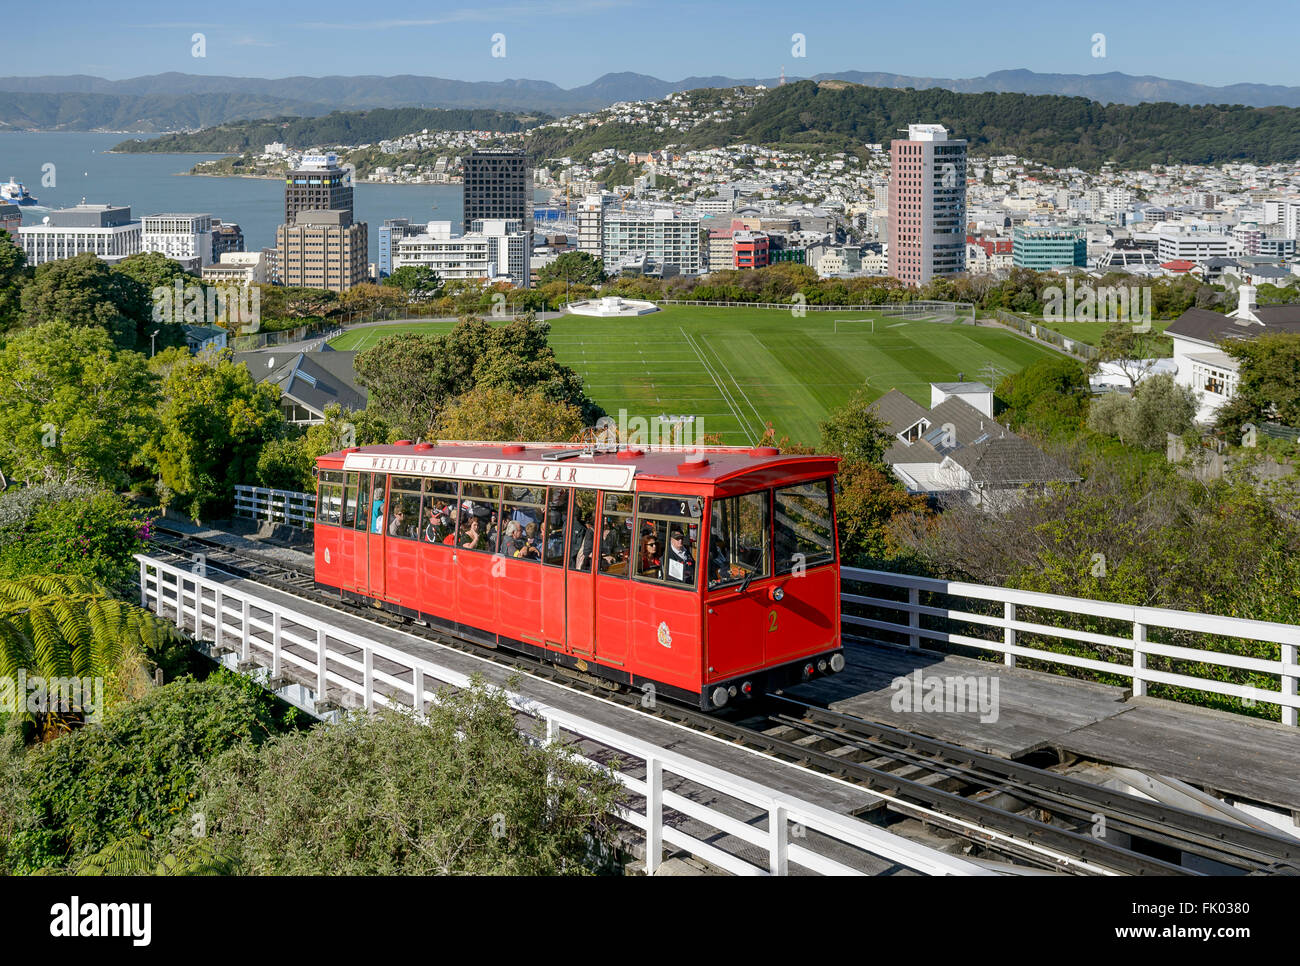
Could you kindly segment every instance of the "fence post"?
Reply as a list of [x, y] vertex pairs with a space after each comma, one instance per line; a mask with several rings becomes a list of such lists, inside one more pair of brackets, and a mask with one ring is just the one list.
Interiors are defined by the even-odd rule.
[[[1300, 644], [1283, 644], [1281, 648], [1282, 664], [1295, 666], [1300, 660]], [[1284, 670], [1280, 682], [1280, 688], [1283, 696], [1295, 696], [1298, 692], [1297, 685], [1300, 680], [1294, 675], [1288, 675]], [[1298, 708], [1283, 705], [1281, 711], [1281, 720], [1284, 725], [1294, 726], [1298, 725]]]
[[1004, 656], [1004, 664], [1008, 667], [1016, 667], [1016, 656], [1008, 649], [1016, 645], [1017, 635], [1015, 628], [1011, 627], [1011, 622], [1015, 621], [1017, 612], [1016, 605], [1012, 602], [1006, 601], [1004, 605], [1004, 618], [1006, 623], [1004, 627], [1004, 643], [1008, 650]]
[[1133, 637], [1134, 644], [1133, 653], [1133, 696], [1147, 696], [1147, 682], [1140, 672], [1146, 669], [1147, 656], [1142, 646], [1147, 640], [1147, 625], [1134, 620]]
[[646, 759], [646, 847], [645, 866], [647, 875], [654, 875], [661, 863], [662, 843], [662, 765], [658, 759], [652, 756]]
[[240, 660], [242, 664], [251, 660], [250, 602], [245, 597], [241, 602], [241, 643]]
[[148, 610], [147, 579], [147, 567], [145, 561], [141, 560], [139, 563], [140, 569], [140, 606]]
[[326, 636], [324, 628], [319, 628], [317, 632], [317, 657], [318, 661], [317, 676], [317, 684], [318, 700], [322, 702], [326, 700], [327, 682], [326, 657]]
[[769, 832], [770, 870], [773, 875], [784, 876], [788, 874], [788, 825], [786, 808], [778, 803], [769, 808]]
[[[221, 648], [223, 641], [224, 622], [223, 617], [223, 608], [224, 604], [222, 591], [219, 587], [214, 589], [214, 648]], [[196, 583], [196, 602], [201, 604], [202, 594]], [[195, 608], [201, 613], [201, 606]]]
[[[413, 668], [412, 702], [412, 706], [417, 716], [423, 717], [424, 713], [424, 674], [420, 667]], [[549, 736], [550, 722], [548, 718], [548, 734]]]
[[271, 678], [274, 682], [281, 677], [281, 615], [279, 610], [275, 608], [272, 612], [272, 655]]
[[374, 656], [372, 648], [366, 647], [363, 653], [363, 669], [364, 707], [367, 712], [373, 711], [373, 698]]
[[[911, 587], [908, 592], [909, 602], [912, 606], [908, 616], [909, 627], [914, 628], [920, 628], [920, 614], [915, 608], [919, 606], [919, 588]], [[920, 636], [914, 633], [909, 636], [909, 649], [916, 650], [920, 648]]]

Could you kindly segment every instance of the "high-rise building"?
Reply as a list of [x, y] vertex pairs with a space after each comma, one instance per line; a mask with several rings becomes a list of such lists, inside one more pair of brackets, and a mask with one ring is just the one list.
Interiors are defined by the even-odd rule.
[[620, 263], [631, 257], [660, 269], [667, 268], [682, 275], [700, 275], [703, 267], [701, 253], [699, 218], [676, 218], [670, 209], [656, 209], [651, 216], [622, 212], [605, 214], [602, 254], [606, 272], [612, 274], [618, 272]]
[[282, 285], [344, 291], [368, 280], [367, 244], [367, 227], [365, 223], [353, 223], [350, 211], [343, 210], [306, 210], [298, 212], [294, 225], [282, 225], [277, 229], [278, 277]]
[[442, 280], [506, 280], [518, 287], [528, 287], [530, 274], [530, 237], [519, 220], [482, 219], [471, 223], [472, 231], [460, 236], [452, 236], [450, 221], [433, 221], [424, 226], [424, 231], [394, 239], [392, 260], [393, 270], [408, 266], [423, 266], [432, 269]]
[[463, 160], [463, 218], [465, 226], [470, 226], [473, 221], [495, 219], [518, 220], [523, 224], [524, 231], [531, 234], [533, 227], [533, 181], [531, 164], [525, 152], [511, 149], [483, 149], [475, 151]]
[[74, 207], [51, 212], [41, 224], [24, 226], [19, 229], [20, 245], [25, 249], [27, 265], [33, 266], [90, 252], [107, 262], [113, 263], [141, 251], [142, 230], [141, 222], [131, 220], [131, 206], [115, 206], [103, 204], [81, 204]]
[[286, 174], [285, 205], [285, 226], [293, 226], [297, 212], [311, 210], [327, 210], [346, 211], [351, 218], [353, 211], [353, 188], [349, 172], [339, 166], [337, 155], [331, 153], [320, 155], [304, 155], [297, 167]]
[[602, 257], [603, 245], [603, 227], [605, 213], [615, 199], [614, 195], [601, 192], [587, 195], [579, 205], [577, 211], [577, 223], [578, 229], [577, 250], [588, 253], [598, 258]]
[[402, 238], [420, 233], [422, 226], [412, 225], [409, 219], [403, 218], [385, 219], [384, 224], [378, 230], [378, 278], [382, 279], [391, 275], [394, 268], [393, 260], [398, 244]]
[[961, 273], [965, 267], [967, 144], [965, 140], [949, 139], [946, 128], [936, 124], [914, 124], [909, 126], [907, 139], [897, 139], [891, 142], [891, 180], [888, 193], [890, 208], [888, 265], [890, 275], [906, 283], [920, 285], [937, 276]]
[[160, 253], [177, 262], [187, 271], [197, 272], [214, 262], [212, 218], [210, 214], [186, 214], [164, 213], [143, 217], [141, 251]]
[[222, 255], [228, 253], [242, 253], [244, 249], [244, 238], [240, 226], [235, 223], [226, 223], [219, 219], [212, 218], [213, 242], [212, 250], [214, 263], [219, 262]]
[[1065, 267], [1087, 267], [1087, 246], [1086, 233], [1083, 228], [1065, 227], [1038, 227], [1018, 226], [1013, 230], [1012, 249], [1014, 266], [1043, 271]]

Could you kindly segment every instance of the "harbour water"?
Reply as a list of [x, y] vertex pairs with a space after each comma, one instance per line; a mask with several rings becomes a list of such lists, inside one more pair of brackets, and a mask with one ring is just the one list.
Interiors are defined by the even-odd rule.
[[[133, 218], [165, 212], [206, 213], [241, 226], [248, 251], [274, 246], [277, 226], [283, 222], [284, 202], [283, 183], [273, 180], [185, 176], [195, 163], [221, 155], [110, 154], [110, 149], [130, 136], [125, 134], [0, 132], [0, 182], [12, 177], [23, 183], [40, 204], [22, 208], [23, 224], [37, 224], [53, 209], [72, 206], [81, 202], [131, 205]], [[369, 224], [369, 261], [378, 261], [378, 229], [386, 218], [405, 217], [416, 223], [438, 220], [451, 220], [453, 233], [462, 231], [462, 194], [460, 185], [387, 185], [358, 183], [354, 193], [355, 218]], [[54, 185], [50, 185], [46, 165], [51, 163]]]

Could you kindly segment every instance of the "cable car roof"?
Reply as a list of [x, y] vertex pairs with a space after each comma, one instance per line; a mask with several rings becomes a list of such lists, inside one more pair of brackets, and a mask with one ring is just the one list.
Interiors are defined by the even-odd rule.
[[634, 490], [636, 479], [675, 480], [714, 484], [752, 474], [762, 477], [765, 486], [786, 475], [834, 474], [839, 457], [818, 455], [781, 455], [775, 447], [705, 447], [626, 446], [608, 452], [578, 444], [548, 443], [500, 443], [445, 441], [416, 444], [401, 440], [394, 444], [355, 447], [325, 455], [321, 460], [342, 461], [344, 470], [507, 483], [514, 481], [527, 485], [558, 485], [626, 491]]

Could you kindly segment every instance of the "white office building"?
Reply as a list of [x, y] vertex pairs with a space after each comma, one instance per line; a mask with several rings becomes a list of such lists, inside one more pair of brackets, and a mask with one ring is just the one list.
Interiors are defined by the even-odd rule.
[[603, 234], [605, 213], [616, 199], [614, 195], [602, 192], [587, 195], [579, 205], [577, 211], [577, 250], [599, 258], [603, 256]]
[[1211, 231], [1175, 231], [1158, 233], [1157, 256], [1161, 263], [1177, 260], [1200, 262], [1209, 258], [1238, 256], [1245, 254], [1245, 247], [1242, 242], [1222, 233]]
[[523, 230], [522, 221], [517, 219], [482, 219], [471, 223], [471, 231], [461, 236], [452, 236], [450, 221], [435, 221], [427, 223], [425, 232], [396, 239], [392, 258], [394, 270], [408, 266], [423, 266], [432, 269], [442, 280], [465, 279], [485, 279], [491, 281], [507, 281], [519, 288], [528, 288], [530, 273], [530, 234]]
[[213, 263], [213, 220], [211, 214], [184, 214], [166, 213], [143, 217], [142, 226], [142, 251], [160, 253], [178, 262], [188, 271], [197, 271]]
[[82, 204], [71, 208], [53, 211], [39, 224], [20, 227], [18, 240], [26, 255], [28, 266], [35, 266], [89, 252], [109, 263], [115, 263], [142, 250], [142, 228], [140, 222], [131, 220], [131, 206], [115, 206], [103, 204]]
[[650, 263], [666, 269], [670, 267], [682, 275], [694, 276], [701, 274], [703, 267], [700, 239], [700, 219], [678, 217], [669, 209], [657, 209], [650, 215], [606, 212], [604, 219], [602, 258], [608, 270], [623, 263], [628, 256], [644, 254]]

